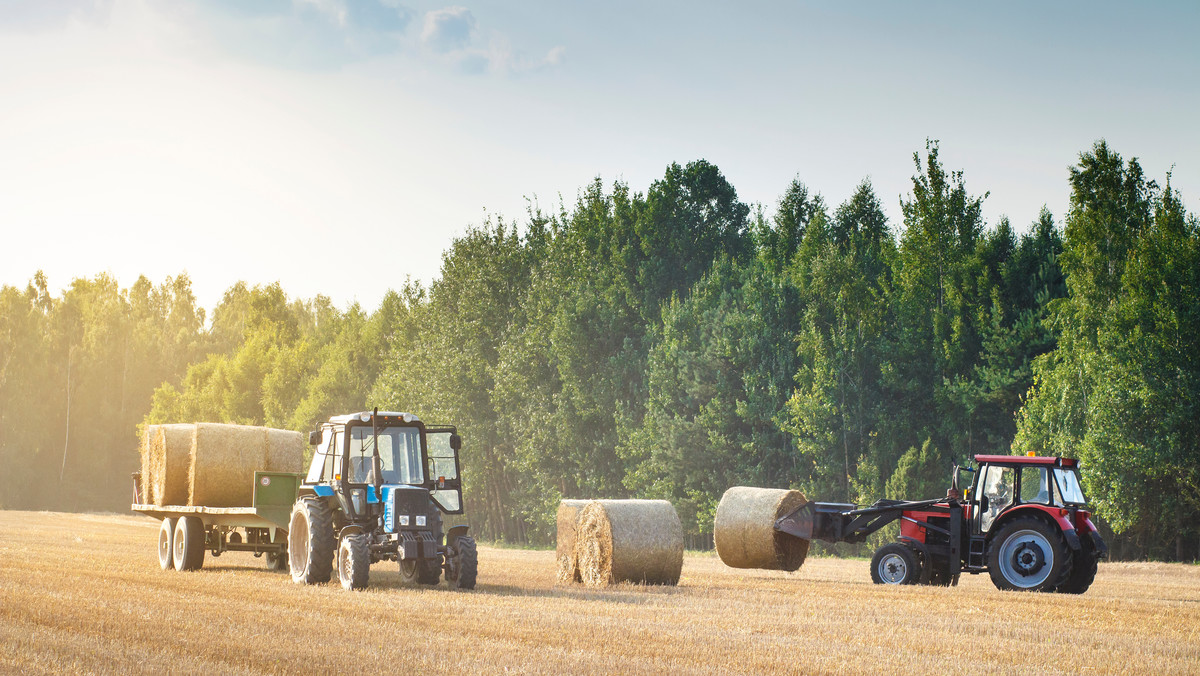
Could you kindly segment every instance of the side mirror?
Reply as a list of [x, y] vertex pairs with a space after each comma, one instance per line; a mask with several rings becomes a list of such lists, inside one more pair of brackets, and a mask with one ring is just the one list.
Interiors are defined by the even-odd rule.
[[309, 432], [309, 445], [319, 445], [322, 441], [323, 435], [322, 430], [317, 430]]
[[980, 511], [984, 512], [988, 511], [989, 507], [989, 503], [988, 498], [985, 494], [979, 497], [979, 501]]
[[451, 448], [455, 451], [459, 451], [462, 446], [462, 440], [460, 436], [456, 433], [450, 435], [449, 442]]

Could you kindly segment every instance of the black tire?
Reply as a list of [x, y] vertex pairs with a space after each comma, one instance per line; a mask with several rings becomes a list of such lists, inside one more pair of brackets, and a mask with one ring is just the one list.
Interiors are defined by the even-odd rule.
[[177, 519], [168, 517], [163, 519], [160, 528], [158, 543], [158, 555], [160, 566], [164, 571], [174, 569], [173, 554], [174, 533]]
[[343, 588], [348, 591], [355, 590], [361, 590], [367, 588], [369, 581], [370, 553], [368, 537], [364, 534], [357, 533], [343, 536], [338, 551], [338, 568], [339, 580]]
[[871, 562], [871, 576], [874, 583], [879, 584], [908, 585], [917, 583], [921, 576], [921, 570], [916, 554], [908, 547], [899, 543], [889, 543], [879, 548], [875, 553]]
[[441, 567], [436, 560], [401, 559], [399, 563], [400, 575], [403, 582], [410, 585], [416, 584], [435, 585], [440, 581]]
[[1006, 524], [992, 538], [988, 551], [988, 570], [994, 585], [1000, 590], [1033, 591], [1051, 592], [1065, 582], [1071, 571], [1071, 553], [1059, 529], [1036, 517], [1020, 517]]
[[315, 584], [328, 582], [331, 578], [336, 540], [333, 532], [332, 515], [327, 505], [318, 498], [306, 497], [297, 501], [293, 508], [289, 525], [287, 557], [292, 578], [295, 583]]
[[473, 538], [468, 536], [460, 536], [455, 539], [454, 548], [454, 554], [451, 559], [449, 568], [453, 575], [448, 570], [447, 577], [448, 583], [454, 588], [468, 590], [474, 589], [476, 584], [478, 563], [477, 547]]
[[950, 586], [953, 580], [953, 576], [945, 559], [941, 557], [932, 558], [932, 561], [926, 561], [923, 565], [929, 567], [930, 574], [928, 584], [931, 586]]
[[1065, 582], [1060, 585], [1056, 591], [1060, 593], [1075, 594], [1082, 594], [1087, 591], [1094, 580], [1098, 569], [1098, 561], [1093, 551], [1086, 548], [1082, 551], [1074, 553], [1072, 560], [1072, 566]]
[[202, 567], [205, 553], [205, 528], [203, 522], [196, 516], [185, 516], [177, 519], [172, 545], [173, 549], [173, 564], [176, 570], [183, 571], [197, 570]]
[[277, 572], [290, 572], [289, 559], [286, 550], [279, 552], [268, 552], [266, 555], [267, 565], [269, 570]]

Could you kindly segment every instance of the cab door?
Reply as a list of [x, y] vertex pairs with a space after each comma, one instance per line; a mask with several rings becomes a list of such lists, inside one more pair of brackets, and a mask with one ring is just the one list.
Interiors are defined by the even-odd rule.
[[459, 453], [455, 446], [461, 443], [454, 427], [426, 427], [425, 432], [428, 467], [427, 475], [432, 497], [442, 511], [449, 514], [463, 514], [463, 505], [461, 485]]

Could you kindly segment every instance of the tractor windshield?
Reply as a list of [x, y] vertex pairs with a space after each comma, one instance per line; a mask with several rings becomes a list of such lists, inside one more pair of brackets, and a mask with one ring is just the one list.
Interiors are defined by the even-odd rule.
[[1077, 469], [1056, 468], [1053, 470], [1063, 501], [1068, 504], [1074, 504], [1083, 505], [1087, 503], [1081, 487]]
[[[409, 484], [418, 485], [424, 482], [419, 428], [407, 426], [389, 426], [378, 429], [379, 450], [383, 473], [382, 484]], [[374, 483], [375, 478], [372, 474], [373, 441], [374, 437], [371, 426], [356, 426], [351, 428], [350, 449], [350, 481], [357, 483]]]

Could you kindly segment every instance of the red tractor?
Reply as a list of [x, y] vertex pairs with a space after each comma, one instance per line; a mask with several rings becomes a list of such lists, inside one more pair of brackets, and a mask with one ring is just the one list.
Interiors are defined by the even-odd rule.
[[[880, 547], [872, 558], [871, 573], [874, 583], [955, 585], [961, 572], [976, 574], [987, 571], [998, 589], [1083, 594], [1094, 580], [1098, 560], [1107, 556], [1107, 547], [1090, 518], [1075, 459], [1056, 457], [976, 455], [977, 469], [956, 467], [951, 488], [945, 498], [912, 502], [883, 499], [866, 508], [836, 503], [808, 503], [775, 522], [776, 531], [804, 539], [815, 538], [832, 542], [857, 542], [891, 522], [900, 519], [899, 540]], [[959, 476], [964, 472], [975, 474], [970, 488], [960, 493]]]

